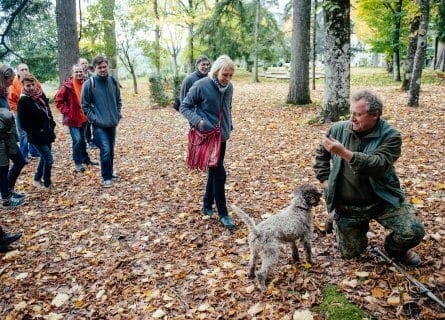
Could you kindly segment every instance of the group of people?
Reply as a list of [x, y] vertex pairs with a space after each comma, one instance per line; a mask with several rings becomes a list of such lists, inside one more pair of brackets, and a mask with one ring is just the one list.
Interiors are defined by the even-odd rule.
[[[411, 204], [407, 203], [394, 168], [395, 161], [400, 157], [402, 141], [400, 133], [381, 118], [383, 111], [383, 103], [375, 93], [369, 90], [360, 90], [351, 95], [350, 120], [335, 123], [329, 130], [315, 153], [314, 171], [324, 190], [329, 217], [333, 218], [337, 244], [343, 258], [356, 258], [364, 252], [368, 244], [367, 233], [372, 218], [391, 231], [386, 237], [384, 245], [386, 252], [395, 259], [406, 265], [417, 266], [421, 264], [421, 259], [412, 249], [420, 243], [425, 234], [424, 227], [415, 214], [416, 210]], [[232, 107], [233, 87], [231, 79], [235, 70], [235, 65], [228, 56], [221, 56], [213, 63], [209, 72], [210, 60], [202, 55], [197, 61], [195, 72], [186, 77], [182, 84], [179, 110], [191, 125], [202, 131], [208, 131], [220, 124], [222, 133], [221, 153], [217, 166], [209, 169], [202, 207], [202, 214], [213, 216], [213, 205], [216, 204], [220, 222], [228, 229], [233, 229], [235, 225], [228, 214], [224, 189], [226, 174], [223, 163], [228, 139], [233, 128], [231, 111]], [[218, 115], [222, 112], [221, 121]]]
[[[52, 189], [51, 171], [53, 163], [52, 144], [55, 140], [55, 125], [48, 99], [42, 90], [41, 85], [25, 64], [21, 64], [17, 75], [22, 89], [9, 90], [16, 78], [16, 74], [10, 66], [0, 65], [0, 188], [3, 208], [16, 208], [24, 203], [25, 195], [15, 191], [14, 187], [17, 179], [27, 162], [28, 154], [33, 149], [39, 160], [34, 176], [33, 185], [40, 188]], [[72, 154], [76, 173], [85, 171], [84, 165], [97, 165], [98, 163], [91, 160], [86, 150], [86, 145], [88, 141], [86, 137], [87, 128], [90, 124], [95, 146], [100, 149], [100, 158], [101, 172], [104, 187], [112, 187], [113, 181], [119, 178], [113, 171], [115, 135], [117, 126], [121, 117], [121, 106], [120, 89], [116, 80], [109, 75], [108, 59], [98, 55], [93, 61], [96, 74], [89, 74], [88, 80], [86, 70], [82, 65], [83, 59], [72, 67], [72, 75], [66, 79], [56, 94], [55, 101], [56, 106], [63, 116], [63, 122], [69, 129], [72, 142]], [[0, 226], [0, 251], [8, 250], [10, 244], [20, 238], [21, 234], [6, 234]], [[28, 145], [18, 146], [20, 129], [24, 131], [23, 142]], [[9, 101], [17, 100], [16, 108], [11, 110]]]
[[[420, 243], [425, 234], [424, 227], [417, 217], [415, 208], [407, 203], [394, 168], [395, 161], [400, 157], [402, 141], [400, 133], [381, 118], [383, 111], [383, 103], [375, 93], [369, 90], [360, 90], [351, 95], [350, 120], [337, 122], [330, 127], [315, 153], [314, 171], [324, 190], [329, 216], [333, 217], [337, 243], [342, 257], [350, 259], [360, 256], [365, 250], [368, 242], [367, 233], [371, 219], [375, 220], [391, 231], [386, 237], [384, 245], [386, 252], [392, 257], [409, 266], [421, 265], [421, 258], [411, 250]], [[113, 173], [114, 145], [117, 126], [121, 117], [121, 101], [119, 87], [114, 79], [109, 76], [108, 61], [100, 56], [94, 59], [93, 64], [96, 73], [84, 82], [80, 65], [73, 66], [73, 74], [58, 91], [55, 102], [64, 118], [63, 123], [69, 127], [73, 143], [73, 159], [77, 170], [82, 171], [83, 165], [92, 163], [85, 151], [85, 132], [87, 122], [91, 123], [95, 142], [100, 150], [101, 173], [104, 187], [110, 187], [116, 177]], [[215, 205], [221, 222], [225, 228], [234, 229], [235, 225], [228, 213], [225, 192], [226, 172], [224, 166], [224, 159], [228, 140], [232, 130], [232, 109], [233, 87], [231, 80], [235, 71], [235, 64], [226, 54], [216, 59], [209, 70], [210, 60], [203, 55], [198, 58], [195, 71], [184, 79], [181, 90], [179, 111], [191, 125], [202, 131], [213, 130], [218, 124], [221, 128], [221, 150], [217, 166], [208, 169], [207, 181], [202, 202], [202, 214], [212, 216]], [[22, 76], [23, 90], [18, 109], [18, 118], [25, 131], [30, 133], [27, 138], [36, 148], [43, 162], [43, 167], [35, 173], [35, 182], [43, 176], [43, 186], [50, 186], [48, 167], [52, 161], [50, 154], [54, 125], [47, 101], [33, 76]], [[17, 147], [17, 131], [13, 116], [6, 101], [8, 87], [12, 81], [14, 72], [6, 66], [0, 66], [0, 183], [2, 198], [6, 201], [18, 201], [23, 195], [14, 192], [15, 180], [26, 162]], [[0, 230], [0, 246], [17, 239], [19, 235], [9, 235]], [[37, 118], [44, 128], [34, 128], [27, 117]], [[31, 108], [33, 104], [35, 114], [21, 113], [22, 109]], [[38, 133], [47, 130], [47, 138], [42, 140]], [[13, 160], [13, 165], [8, 172], [9, 160]]]

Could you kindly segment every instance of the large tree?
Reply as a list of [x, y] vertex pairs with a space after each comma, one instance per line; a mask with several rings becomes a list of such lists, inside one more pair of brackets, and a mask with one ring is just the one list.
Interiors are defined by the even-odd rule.
[[419, 0], [419, 8], [421, 15], [420, 24], [418, 32], [417, 46], [415, 55], [414, 60], [413, 70], [409, 88], [409, 92], [408, 105], [412, 107], [418, 107], [419, 103], [420, 89], [422, 72], [424, 64], [427, 45], [427, 38], [429, 19], [429, 13], [430, 7], [429, 0]]
[[311, 103], [309, 85], [309, 65], [310, 43], [310, 30], [311, 8], [311, 2], [306, 0], [293, 0], [293, 7], [292, 22], [293, 20], [292, 35], [291, 64], [291, 72], [289, 90], [287, 99], [287, 103], [297, 104], [299, 105]]
[[23, 62], [27, 63], [34, 74], [42, 81], [53, 79], [57, 72], [57, 38], [55, 21], [54, 16], [54, 9], [50, 1], [46, 0], [0, 0], [0, 10], [2, 14], [0, 16], [0, 59], [14, 65]]
[[325, 85], [321, 115], [324, 121], [330, 122], [339, 120], [341, 116], [348, 114], [349, 110], [350, 76], [350, 0], [331, 0], [324, 4], [325, 45]]
[[441, 72], [445, 71], [445, 0], [437, 1], [437, 14], [433, 19], [437, 31], [437, 35], [435, 41], [434, 69], [440, 70]]
[[62, 83], [66, 77], [70, 75], [72, 65], [76, 63], [79, 57], [79, 50], [76, 15], [76, 0], [56, 0], [56, 21], [57, 25], [58, 47], [59, 82]]

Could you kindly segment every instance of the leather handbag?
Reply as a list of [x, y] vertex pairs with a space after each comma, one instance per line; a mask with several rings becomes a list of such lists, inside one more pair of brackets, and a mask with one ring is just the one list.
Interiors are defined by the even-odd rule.
[[194, 127], [190, 128], [188, 135], [188, 149], [186, 162], [189, 168], [197, 170], [205, 171], [209, 168], [216, 167], [219, 159], [221, 146], [221, 129], [220, 124], [222, 116], [222, 108], [219, 113], [219, 120], [215, 129], [208, 131], [200, 131]]

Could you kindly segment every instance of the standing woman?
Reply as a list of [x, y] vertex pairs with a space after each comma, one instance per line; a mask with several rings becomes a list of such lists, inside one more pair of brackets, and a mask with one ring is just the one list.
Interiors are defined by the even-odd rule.
[[28, 141], [36, 147], [40, 155], [40, 160], [34, 176], [34, 186], [48, 189], [52, 186], [51, 177], [51, 172], [53, 161], [52, 150], [52, 144], [55, 140], [55, 134], [54, 129], [56, 125], [49, 107], [49, 102], [44, 93], [36, 85], [36, 78], [31, 73], [27, 73], [21, 76], [22, 92], [18, 104], [18, 117], [23, 129], [27, 133]]
[[218, 125], [220, 112], [222, 112], [221, 123], [221, 151], [217, 166], [208, 169], [208, 175], [202, 210], [203, 214], [210, 216], [213, 215], [213, 203], [215, 202], [219, 215], [219, 219], [223, 226], [232, 230], [235, 226], [228, 213], [226, 203], [225, 190], [226, 172], [224, 166], [224, 159], [226, 147], [226, 142], [229, 138], [232, 128], [232, 119], [231, 115], [233, 91], [233, 86], [231, 80], [235, 70], [235, 66], [232, 60], [226, 55], [222, 55], [216, 60], [212, 66], [208, 76], [195, 82], [186, 96], [182, 101], [180, 107], [180, 111], [189, 122], [200, 131], [208, 131], [213, 129]]
[[[24, 200], [24, 195], [14, 191], [14, 187], [17, 179], [26, 162], [16, 143], [19, 141], [14, 116], [10, 109], [7, 101], [8, 93], [8, 89], [12, 84], [15, 74], [11, 67], [2, 64], [0, 67], [0, 189], [3, 207], [17, 207], [23, 204]], [[12, 160], [13, 164], [9, 169], [9, 160]], [[1, 236], [1, 227], [0, 234]]]

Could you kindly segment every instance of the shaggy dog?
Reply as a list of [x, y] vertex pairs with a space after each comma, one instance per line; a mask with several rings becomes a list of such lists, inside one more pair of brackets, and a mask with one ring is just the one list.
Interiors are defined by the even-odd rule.
[[242, 210], [234, 205], [231, 206], [234, 211], [244, 222], [247, 226], [249, 230], [248, 240], [250, 248], [250, 259], [248, 267], [248, 275], [252, 280], [255, 276], [255, 265], [259, 254], [262, 262], [260, 270], [256, 274], [258, 280], [262, 291], [266, 291], [266, 279], [278, 260], [280, 249], [280, 242], [289, 243], [292, 250], [292, 257], [295, 262], [299, 261], [299, 256], [295, 241], [299, 239], [303, 242], [307, 261], [312, 263], [311, 246], [313, 229], [312, 216], [310, 211], [311, 207], [318, 205], [322, 194], [318, 190], [313, 184], [305, 184], [294, 190], [294, 198], [289, 206], [258, 224]]

